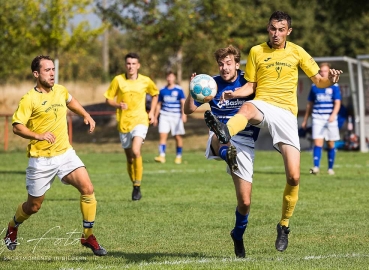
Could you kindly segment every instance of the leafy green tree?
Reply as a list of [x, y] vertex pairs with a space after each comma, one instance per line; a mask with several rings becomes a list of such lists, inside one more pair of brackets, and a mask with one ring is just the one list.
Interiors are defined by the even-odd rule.
[[29, 27], [31, 23], [37, 19], [37, 5], [34, 1], [13, 0], [11, 1], [1, 0], [0, 17], [0, 32], [2, 37], [0, 44], [0, 52], [2, 63], [0, 66], [0, 81], [5, 81], [10, 75], [17, 76], [22, 76], [27, 67], [29, 71], [29, 62], [28, 55], [37, 47], [37, 39]]
[[[88, 51], [105, 28], [105, 24], [96, 29], [92, 29], [86, 20], [80, 22], [76, 25], [71, 24], [72, 19], [77, 15], [85, 14], [92, 11], [88, 9], [93, 8], [93, 0], [37, 0], [31, 1], [15, 0], [9, 1], [1, 0], [2, 4], [0, 11], [0, 30], [3, 34], [3, 38], [0, 47], [0, 52], [3, 58], [3, 64], [0, 68], [0, 79], [7, 80], [7, 76], [20, 77], [22, 72], [29, 74], [30, 55], [43, 54], [47, 54], [55, 58], [60, 58], [60, 62], [66, 65], [61, 66], [60, 75], [69, 74], [63, 70], [71, 70], [79, 56], [86, 55]], [[68, 59], [63, 59], [63, 55], [74, 51], [77, 55]], [[64, 79], [74, 79], [81, 74], [77, 72], [68, 77], [64, 76]], [[82, 66], [78, 69], [88, 69], [91, 65]]]

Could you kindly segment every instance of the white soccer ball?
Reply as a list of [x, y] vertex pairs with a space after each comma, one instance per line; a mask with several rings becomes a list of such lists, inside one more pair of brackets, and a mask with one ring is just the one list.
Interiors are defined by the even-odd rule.
[[217, 85], [214, 79], [210, 76], [206, 74], [201, 74], [197, 75], [191, 80], [190, 85], [190, 93], [193, 98], [197, 101], [201, 103], [206, 103], [212, 100], [216, 94], [217, 92]]

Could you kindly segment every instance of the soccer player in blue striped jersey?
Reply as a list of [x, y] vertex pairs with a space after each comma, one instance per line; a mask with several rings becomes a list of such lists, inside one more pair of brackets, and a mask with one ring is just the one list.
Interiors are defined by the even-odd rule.
[[[243, 236], [247, 226], [250, 209], [253, 171], [254, 153], [254, 145], [259, 133], [259, 129], [250, 125], [235, 135], [228, 144], [221, 144], [214, 132], [210, 131], [205, 155], [207, 159], [224, 160], [228, 163], [227, 171], [231, 176], [234, 183], [237, 201], [237, 205], [235, 213], [235, 226], [231, 232], [231, 236], [234, 244], [234, 251], [236, 256], [241, 258], [245, 257], [245, 250], [243, 240]], [[219, 75], [213, 77], [217, 84], [218, 89], [216, 95], [209, 103], [211, 110], [204, 113], [211, 114], [223, 123], [227, 123], [230, 118], [237, 113], [244, 102], [253, 98], [253, 96], [238, 98], [221, 102], [221, 98], [224, 91], [234, 91], [246, 83], [243, 72], [239, 71], [241, 54], [238, 49], [231, 45], [225, 48], [218, 49], [214, 55], [219, 68]], [[186, 114], [192, 114], [201, 104], [188, 95], [185, 104], [184, 110]]]
[[176, 153], [175, 164], [182, 164], [182, 154], [183, 142], [182, 137], [185, 133], [184, 124], [187, 120], [187, 116], [183, 113], [183, 108], [185, 100], [185, 96], [182, 88], [176, 84], [176, 76], [171, 70], [166, 75], [167, 85], [160, 90], [157, 107], [155, 113], [155, 118], [160, 120], [155, 122], [155, 123], [159, 122], [158, 129], [160, 137], [159, 142], [159, 156], [154, 158], [156, 162], [165, 163], [166, 147], [167, 138], [170, 131], [175, 138], [176, 144]]
[[[337, 83], [327, 88], [318, 88], [314, 83], [312, 86], [308, 98], [308, 102], [305, 115], [302, 124], [302, 128], [306, 129], [308, 119], [311, 113], [312, 119], [312, 137], [314, 141], [313, 156], [313, 168], [310, 169], [310, 173], [315, 174], [319, 173], [323, 145], [325, 140], [327, 141], [328, 151], [327, 150], [328, 160], [328, 174], [333, 176], [334, 172], [333, 168], [336, 150], [335, 149], [335, 141], [339, 140], [340, 138], [337, 116], [341, 106], [341, 97], [339, 85]], [[328, 77], [330, 67], [330, 63], [320, 63], [320, 72], [319, 72], [322, 77]]]

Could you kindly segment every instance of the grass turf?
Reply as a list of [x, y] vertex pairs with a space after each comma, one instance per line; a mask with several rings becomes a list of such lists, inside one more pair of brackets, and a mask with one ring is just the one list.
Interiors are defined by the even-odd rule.
[[[126, 172], [124, 153], [83, 153], [79, 155], [86, 165], [95, 188], [98, 206], [94, 232], [101, 245], [108, 249], [108, 255], [102, 258], [94, 256], [90, 250], [81, 246], [78, 240], [81, 230], [81, 216], [79, 208], [79, 192], [72, 187], [62, 185], [57, 178], [47, 194], [41, 210], [20, 226], [18, 235], [20, 244], [14, 252], [8, 251], [2, 240], [0, 244], [0, 269], [240, 269], [367, 269], [369, 262], [367, 191], [369, 186], [369, 155], [353, 152], [337, 152], [335, 176], [326, 175], [326, 158], [322, 162], [321, 174], [316, 176], [307, 174], [312, 162], [311, 153], [303, 152], [301, 156], [301, 183], [298, 203], [291, 222], [290, 245], [283, 254], [275, 250], [274, 245], [276, 234], [275, 227], [280, 218], [282, 198], [285, 181], [282, 159], [277, 152], [258, 151], [256, 155], [252, 202], [248, 228], [244, 237], [247, 255], [247, 259], [236, 259], [233, 252], [233, 244], [228, 232], [233, 228], [236, 202], [233, 184], [230, 177], [225, 172], [225, 162], [206, 161], [202, 152], [184, 152], [184, 164], [174, 165], [174, 155], [168, 155], [166, 164], [153, 163], [154, 152], [144, 152], [144, 177], [142, 187], [143, 199], [137, 202], [130, 201], [132, 188]], [[18, 204], [25, 200], [26, 194], [24, 181], [27, 159], [24, 153], [0, 153], [0, 205], [1, 237], [5, 234], [6, 226]]]

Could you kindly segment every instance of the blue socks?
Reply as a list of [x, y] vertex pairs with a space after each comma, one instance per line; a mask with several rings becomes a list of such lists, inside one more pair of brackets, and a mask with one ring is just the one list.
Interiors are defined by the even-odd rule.
[[320, 167], [320, 163], [322, 151], [322, 147], [314, 146], [313, 151], [313, 157], [314, 167]]
[[226, 160], [228, 146], [224, 145], [225, 146], [221, 146], [219, 150], [218, 155], [220, 157], [224, 160]]
[[176, 153], [177, 157], [181, 157], [182, 155], [182, 147], [176, 147]]
[[235, 226], [233, 230], [233, 234], [234, 238], [238, 240], [242, 240], [244, 232], [245, 232], [247, 226], [249, 214], [245, 215], [240, 214], [237, 209], [235, 212], [236, 219], [235, 224]]
[[331, 148], [333, 149], [328, 149], [328, 169], [333, 169], [334, 162], [335, 158], [335, 152], [336, 154], [335, 148]]
[[166, 148], [166, 144], [160, 144], [159, 147], [159, 153], [160, 155], [164, 155], [165, 157]]

